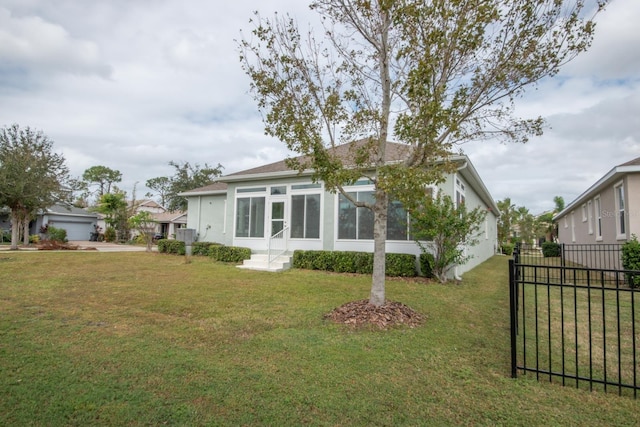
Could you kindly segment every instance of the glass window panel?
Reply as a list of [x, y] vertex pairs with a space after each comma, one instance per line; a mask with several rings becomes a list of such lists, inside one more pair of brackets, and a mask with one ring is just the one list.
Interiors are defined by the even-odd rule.
[[237, 189], [237, 193], [243, 193], [260, 192], [264, 192], [266, 191], [266, 187], [255, 187], [253, 188], [239, 188]]
[[[373, 239], [373, 233], [374, 215], [372, 210], [367, 208], [358, 208], [357, 223], [358, 221], [357, 230], [357, 239], [361, 240], [364, 239]], [[358, 192], [358, 201], [372, 204], [375, 203], [374, 192]]]
[[[346, 197], [339, 193], [338, 204], [339, 202], [338, 215], [338, 239], [356, 239], [356, 208]], [[356, 193], [347, 193], [352, 197], [356, 197]]]
[[320, 237], [320, 197], [319, 193], [314, 195], [306, 195], [306, 203], [305, 218], [306, 216], [305, 238], [315, 239]]
[[407, 213], [402, 204], [397, 201], [389, 202], [388, 210], [387, 225], [387, 240], [407, 240]]
[[249, 232], [250, 210], [249, 208], [250, 202], [250, 198], [237, 198], [236, 221], [236, 237], [249, 237]]
[[292, 238], [304, 238], [304, 215], [305, 195], [295, 195], [290, 199], [292, 200], [291, 209], [291, 229], [290, 233]]
[[250, 237], [264, 237], [264, 230], [265, 208], [265, 197], [255, 197], [251, 199], [251, 212], [250, 233]]
[[275, 187], [271, 187], [270, 194], [273, 195], [285, 195], [286, 193], [286, 186], [273, 186]]
[[321, 188], [321, 184], [315, 184], [312, 183], [308, 184], [296, 184], [291, 186], [292, 190], [312, 189]]
[[284, 218], [284, 207], [285, 203], [283, 202], [272, 202], [272, 219], [275, 220], [283, 220]]

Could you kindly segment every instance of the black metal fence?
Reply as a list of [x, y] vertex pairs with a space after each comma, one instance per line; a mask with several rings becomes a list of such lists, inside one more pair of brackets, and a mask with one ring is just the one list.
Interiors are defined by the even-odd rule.
[[579, 388], [598, 389], [631, 395], [636, 399], [640, 388], [640, 359], [640, 328], [636, 327], [636, 320], [640, 318], [640, 291], [629, 286], [631, 276], [640, 275], [640, 271], [631, 271], [562, 265], [560, 257], [550, 258], [538, 258], [520, 251], [510, 263], [511, 341], [512, 377], [517, 377], [519, 373], [534, 374], [538, 380], [556, 381]]
[[514, 259], [518, 262], [547, 265], [557, 265], [558, 258], [561, 266], [570, 266], [592, 268], [597, 269], [622, 270], [622, 244], [558, 244], [559, 250], [559, 257], [544, 257], [541, 248], [536, 246], [526, 244], [518, 243], [514, 250]]

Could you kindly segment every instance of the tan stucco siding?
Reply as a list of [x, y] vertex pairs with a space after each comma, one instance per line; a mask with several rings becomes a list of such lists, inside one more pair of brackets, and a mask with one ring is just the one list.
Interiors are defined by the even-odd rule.
[[627, 177], [626, 191], [628, 210], [628, 215], [629, 237], [634, 234], [640, 238], [640, 174], [632, 174]]

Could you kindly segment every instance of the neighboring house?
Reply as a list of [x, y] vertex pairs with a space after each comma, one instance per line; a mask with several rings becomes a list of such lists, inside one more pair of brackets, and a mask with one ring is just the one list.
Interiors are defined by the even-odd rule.
[[630, 240], [633, 234], [640, 235], [640, 157], [626, 163], [616, 166], [579, 196], [554, 217], [554, 221], [558, 226], [558, 243], [591, 244], [619, 244]]
[[66, 230], [67, 234], [67, 239], [71, 241], [76, 240], [89, 240], [91, 233], [95, 232], [95, 227], [98, 221], [97, 214], [88, 212], [87, 210], [70, 206], [55, 205], [36, 215], [36, 220], [31, 222], [30, 227], [30, 234], [39, 234], [41, 228], [48, 225], [57, 228]]
[[[271, 236], [279, 232], [284, 232], [286, 251], [289, 255], [296, 249], [308, 250], [373, 251], [373, 214], [366, 208], [356, 208], [344, 196], [326, 191], [322, 182], [312, 183], [312, 171], [299, 172], [288, 168], [283, 160], [274, 163], [224, 176], [211, 185], [181, 193], [188, 201], [187, 228], [195, 229], [198, 240], [250, 248], [254, 254], [263, 254], [268, 251]], [[458, 166], [457, 172], [450, 174], [438, 188], [459, 203], [465, 203], [470, 210], [480, 205], [488, 214], [477, 246], [466, 249], [473, 258], [455, 273], [461, 274], [493, 255], [497, 244], [497, 220], [498, 208], [469, 159], [461, 155], [454, 158]], [[387, 252], [420, 254], [419, 246], [411, 239], [406, 212], [399, 202], [391, 202], [389, 208]], [[364, 178], [344, 189], [359, 200], [372, 200], [374, 185]], [[408, 146], [389, 142], [386, 149], [388, 162], [399, 161]], [[346, 159], [349, 144], [338, 147]]]
[[165, 208], [152, 200], [142, 200], [140, 201], [136, 201], [136, 207], [135, 209], [136, 213], [143, 211], [146, 211], [155, 214], [167, 212]]
[[187, 225], [187, 213], [182, 211], [178, 211], [174, 212], [164, 212], [151, 214], [157, 223], [156, 232], [166, 238], [174, 239], [178, 228], [185, 228]]
[[153, 219], [157, 223], [155, 231], [155, 234], [161, 234], [164, 238], [175, 239], [176, 229], [186, 227], [187, 221], [187, 213], [182, 211], [169, 212], [165, 208], [154, 201], [149, 200], [136, 201], [135, 213], [138, 213], [143, 211], [150, 212]]

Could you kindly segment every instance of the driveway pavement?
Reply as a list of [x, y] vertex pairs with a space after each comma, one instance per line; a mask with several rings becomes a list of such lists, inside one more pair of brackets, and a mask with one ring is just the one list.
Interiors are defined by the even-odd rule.
[[[79, 249], [83, 249], [94, 248], [101, 252], [142, 252], [146, 251], [146, 246], [123, 244], [112, 243], [106, 242], [82, 241], [70, 241], [69, 243], [74, 245], [78, 245]], [[157, 251], [157, 246], [152, 246], [152, 251]]]
[[[100, 252], [144, 252], [147, 248], [144, 246], [133, 245], [125, 244], [120, 244], [104, 242], [82, 241], [70, 241], [69, 244], [78, 246], [78, 250], [92, 250], [94, 249]], [[0, 245], [0, 250], [9, 250], [10, 245]], [[37, 250], [34, 248], [20, 248], [20, 250]], [[153, 246], [152, 250], [157, 252], [157, 246]]]

